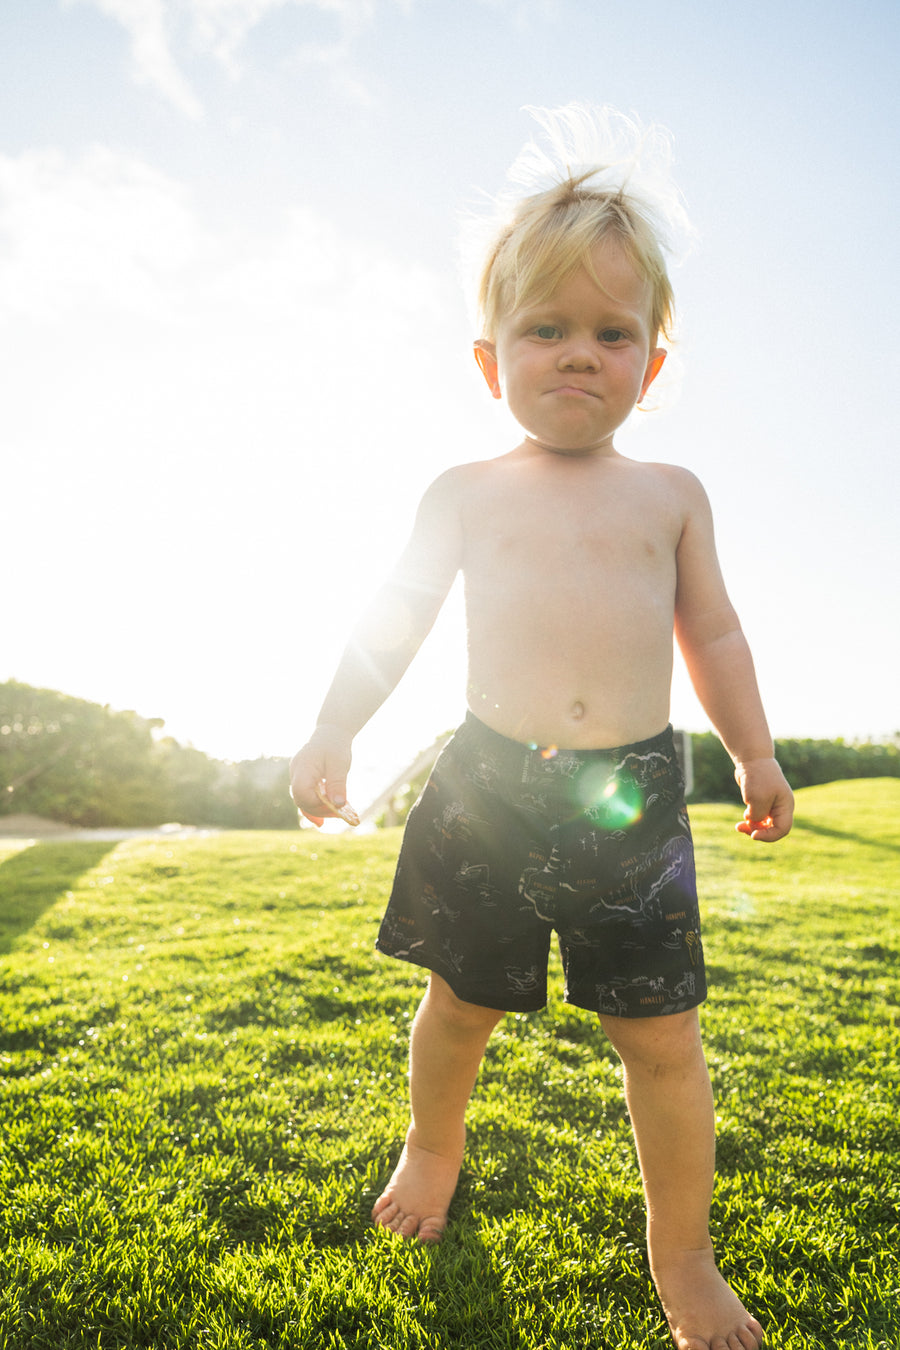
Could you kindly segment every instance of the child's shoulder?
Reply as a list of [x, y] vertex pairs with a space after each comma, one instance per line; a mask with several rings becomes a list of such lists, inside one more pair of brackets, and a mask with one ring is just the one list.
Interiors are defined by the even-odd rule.
[[626, 462], [650, 478], [654, 478], [683, 490], [693, 490], [700, 486], [700, 481], [692, 471], [680, 465], [669, 462], [641, 461], [628, 459]]
[[502, 456], [497, 458], [474, 461], [455, 465], [443, 471], [430, 485], [426, 491], [425, 497], [430, 499], [448, 501], [461, 498], [484, 484], [486, 479], [495, 475], [499, 467], [510, 456]]
[[677, 497], [687, 509], [704, 504], [708, 501], [701, 480], [690, 470], [682, 466], [670, 463], [637, 461], [627, 460], [648, 485], [654, 485], [660, 490]]

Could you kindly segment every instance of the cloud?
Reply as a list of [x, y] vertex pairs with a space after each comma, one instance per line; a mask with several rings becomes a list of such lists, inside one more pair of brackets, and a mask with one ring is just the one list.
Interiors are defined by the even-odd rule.
[[72, 157], [57, 150], [28, 150], [16, 156], [0, 155], [0, 286], [3, 300], [0, 328], [23, 317], [42, 323], [107, 323], [114, 314], [141, 324], [149, 319], [175, 325], [226, 304], [247, 320], [265, 324], [277, 319], [331, 333], [349, 312], [380, 313], [405, 321], [445, 302], [449, 285], [420, 263], [399, 259], [364, 238], [350, 239], [308, 206], [289, 207], [268, 229], [255, 232], [204, 222], [186, 186], [133, 155], [96, 146]]
[[184, 191], [177, 183], [137, 159], [95, 146], [74, 160], [55, 150], [29, 151], [16, 157], [0, 156], [0, 276], [6, 317], [15, 314], [41, 321], [58, 321], [71, 313], [105, 315], [112, 309], [150, 318], [166, 307], [165, 290], [197, 257], [204, 245]]
[[[339, 68], [346, 62], [354, 40], [375, 22], [378, 0], [61, 0], [65, 5], [91, 4], [123, 27], [130, 38], [131, 56], [136, 80], [153, 88], [190, 119], [203, 117], [202, 103], [179, 66], [179, 59], [197, 55], [213, 59], [235, 79], [240, 75], [239, 54], [250, 32], [267, 18], [284, 9], [312, 8], [335, 20], [339, 34], [333, 43], [297, 43], [298, 54], [302, 60]], [[357, 100], [361, 96], [357, 81], [345, 72], [342, 78], [348, 94]], [[413, 0], [394, 0], [404, 10], [409, 8]]]
[[458, 354], [453, 280], [334, 225], [309, 207], [297, 205], [257, 230], [206, 222], [183, 184], [131, 156], [96, 147], [80, 156], [34, 151], [0, 159], [0, 350], [6, 393], [0, 413], [0, 439], [10, 450], [25, 491], [37, 490], [64, 515], [80, 501], [91, 516], [90, 483], [98, 476], [140, 480], [144, 499], [183, 503], [178, 510], [239, 512], [280, 483], [272, 511], [280, 518], [292, 493], [322, 501], [342, 493], [352, 499], [346, 514], [364, 517], [383, 478], [380, 446], [387, 445], [400, 476], [409, 467], [409, 484], [394, 482], [391, 490], [401, 512], [413, 503], [430, 473], [449, 459], [449, 422], [435, 417], [435, 393]]
[[171, 50], [173, 21], [182, 6], [179, 0], [63, 0], [64, 5], [92, 4], [103, 13], [120, 24], [129, 34], [134, 75], [138, 82], [152, 87], [188, 117], [197, 120], [203, 116], [202, 105], [185, 77], [179, 69]]
[[237, 55], [250, 31], [275, 11], [289, 8], [314, 8], [335, 18], [343, 46], [349, 43], [374, 23], [376, 15], [376, 0], [174, 0], [191, 14], [195, 47], [199, 50], [211, 54], [229, 69], [236, 70]]

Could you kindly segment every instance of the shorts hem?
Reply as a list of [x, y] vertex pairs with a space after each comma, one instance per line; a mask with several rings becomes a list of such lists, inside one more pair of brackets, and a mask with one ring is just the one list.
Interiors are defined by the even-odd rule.
[[388, 958], [405, 962], [440, 976], [460, 1001], [502, 1012], [533, 1012], [540, 1011], [548, 1005], [546, 999], [540, 1002], [504, 998], [502, 1002], [495, 998], [483, 996], [473, 996], [475, 991], [464, 991], [461, 983], [453, 973], [440, 968], [438, 963], [429, 961], [424, 957], [420, 959], [412, 954], [398, 955], [376, 942], [375, 949], [378, 953]]
[[563, 998], [566, 1004], [596, 1015], [599, 1017], [612, 1016], [627, 1020], [639, 1020], [670, 1016], [694, 1010], [702, 1005], [707, 999], [708, 994], [704, 993], [689, 1000], [680, 1000], [676, 1003], [650, 1006], [640, 1006], [623, 1009], [619, 1007], [615, 1008], [603, 1008], [594, 1003], [579, 1002], [569, 997]]
[[[440, 976], [460, 1001], [501, 1012], [516, 1013], [532, 1013], [544, 1010], [549, 1003], [546, 997], [541, 1001], [518, 999], [500, 999], [464, 988], [454, 973], [440, 968], [439, 963], [409, 954], [398, 955], [376, 941], [374, 950], [388, 959], [401, 961]], [[607, 1008], [573, 998], [567, 993], [563, 993], [563, 1001], [567, 1006], [574, 1007], [598, 1017], [615, 1016], [625, 1020], [640, 1020], [677, 1015], [700, 1007], [708, 998], [708, 991], [704, 989], [693, 998], [660, 1005]]]

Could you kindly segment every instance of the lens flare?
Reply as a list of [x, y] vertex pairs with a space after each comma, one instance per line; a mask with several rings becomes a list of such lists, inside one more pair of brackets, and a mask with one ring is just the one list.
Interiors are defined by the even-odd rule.
[[586, 814], [598, 824], [610, 829], [625, 829], [637, 822], [643, 814], [643, 798], [639, 787], [630, 775], [610, 777], [608, 764], [587, 770], [581, 775], [578, 786], [578, 799]]

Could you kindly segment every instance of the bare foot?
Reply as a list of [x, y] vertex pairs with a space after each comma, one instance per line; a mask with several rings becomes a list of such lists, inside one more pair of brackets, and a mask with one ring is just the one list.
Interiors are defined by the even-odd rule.
[[462, 1148], [456, 1157], [448, 1157], [422, 1148], [415, 1142], [414, 1129], [410, 1127], [402, 1154], [393, 1174], [384, 1191], [373, 1207], [372, 1218], [375, 1224], [387, 1228], [407, 1240], [417, 1236], [422, 1243], [438, 1243], [447, 1222], [449, 1205], [456, 1187], [462, 1160]]
[[747, 1312], [718, 1270], [711, 1248], [676, 1253], [672, 1257], [651, 1262], [654, 1280], [677, 1350], [760, 1350], [764, 1331], [759, 1322]]

